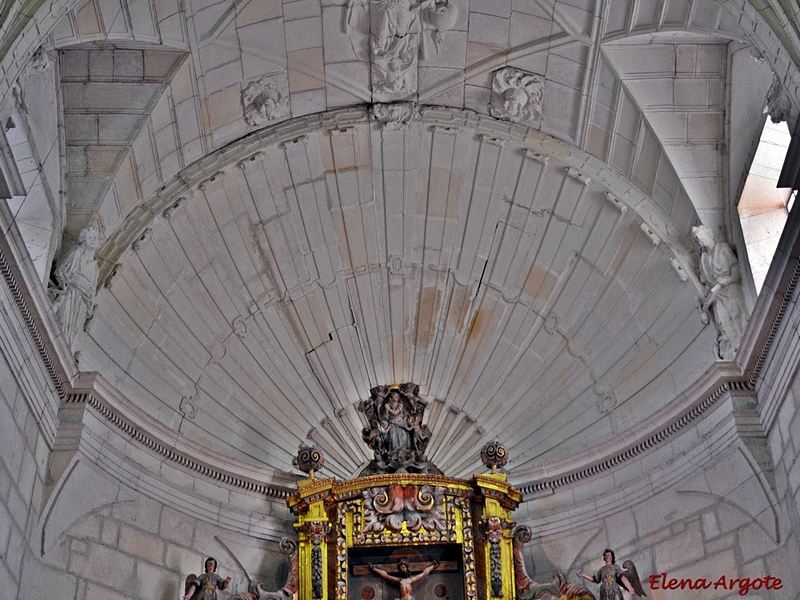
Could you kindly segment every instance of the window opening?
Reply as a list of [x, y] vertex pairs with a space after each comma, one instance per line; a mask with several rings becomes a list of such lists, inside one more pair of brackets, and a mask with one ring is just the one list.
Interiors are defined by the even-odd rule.
[[767, 119], [738, 204], [739, 216], [751, 271], [755, 285], [756, 293], [760, 292], [786, 222], [794, 197], [791, 188], [777, 188], [777, 183], [791, 138], [786, 122], [775, 123]]

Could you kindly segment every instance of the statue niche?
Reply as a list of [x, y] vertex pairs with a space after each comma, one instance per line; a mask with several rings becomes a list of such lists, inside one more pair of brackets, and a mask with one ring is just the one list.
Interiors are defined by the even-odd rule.
[[362, 432], [363, 439], [373, 450], [374, 458], [360, 476], [389, 473], [420, 473], [441, 474], [440, 470], [430, 463], [425, 453], [432, 431], [422, 422], [427, 402], [418, 396], [419, 386], [413, 383], [407, 383], [397, 386], [379, 386], [372, 388], [370, 398], [358, 403], [358, 410], [364, 414], [369, 424]]

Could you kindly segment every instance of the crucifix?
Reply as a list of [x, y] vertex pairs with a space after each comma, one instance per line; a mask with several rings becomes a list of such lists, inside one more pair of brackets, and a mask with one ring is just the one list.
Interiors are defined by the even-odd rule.
[[[397, 563], [396, 572], [398, 572], [398, 576], [391, 575], [385, 570], [376, 566], [371, 563], [368, 566], [368, 570], [363, 567], [354, 567], [354, 574], [362, 575], [372, 571], [389, 582], [398, 584], [400, 589], [400, 596], [399, 600], [414, 600], [412, 593], [412, 585], [428, 576], [433, 570], [453, 570], [452, 567], [457, 567], [457, 565], [448, 563], [440, 565], [440, 561], [436, 560], [426, 566], [422, 572], [415, 575], [411, 575], [409, 562], [402, 560]], [[422, 565], [419, 563], [415, 563], [415, 568]]]

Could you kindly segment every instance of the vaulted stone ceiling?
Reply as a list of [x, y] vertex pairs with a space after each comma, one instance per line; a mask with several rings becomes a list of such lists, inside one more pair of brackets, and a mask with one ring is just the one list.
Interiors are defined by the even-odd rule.
[[[76, 198], [83, 212], [67, 204], [64, 222], [93, 219], [106, 240], [97, 255], [103, 270], [96, 311], [79, 346], [79, 369], [99, 372], [142, 424], [157, 422], [175, 439], [184, 439], [223, 457], [289, 471], [298, 445], [312, 440], [324, 449], [333, 475], [352, 477], [368, 458], [355, 405], [375, 385], [414, 380], [430, 403], [431, 459], [449, 475], [465, 475], [476, 467], [478, 446], [495, 437], [510, 446], [512, 473], [647, 435], [660, 415], [677, 414], [695, 399], [685, 393], [713, 364], [714, 327], [703, 325], [698, 307], [697, 257], [688, 237], [691, 226], [703, 222], [730, 240], [734, 235], [729, 189], [746, 167], [746, 156], [727, 163], [726, 139], [755, 140], [757, 118], [731, 117], [729, 86], [733, 52], [757, 41], [768, 62], [754, 68], [760, 75], [787, 58], [767, 52], [772, 34], [748, 25], [753, 6], [733, 7], [706, 0], [568, 0], [452, 0], [459, 16], [416, 70], [417, 89], [403, 97], [417, 107], [410, 124], [392, 129], [372, 120], [365, 104], [385, 99], [374, 91], [366, 36], [343, 1], [207, 0], [136, 2], [81, 0], [47, 16], [45, 46], [72, 60], [91, 46], [99, 57], [170, 50], [170, 59], [120, 146], [102, 177], [102, 196]], [[509, 65], [544, 79], [541, 120], [535, 130], [488, 117], [493, 72]], [[245, 118], [243, 91], [263, 79], [286, 90], [286, 105], [258, 125]], [[741, 105], [757, 107], [769, 74]], [[795, 85], [797, 70], [786, 68], [786, 86]], [[65, 108], [86, 112], [70, 99]]]
[[355, 404], [374, 385], [414, 380], [431, 403], [428, 422], [435, 433], [430, 451], [434, 462], [451, 475], [470, 473], [478, 460], [475, 448], [494, 436], [505, 441], [519, 468], [566, 456], [625, 433], [675, 398], [713, 363], [713, 330], [700, 324], [696, 285], [671, 264], [686, 259], [688, 228], [698, 220], [684, 195], [670, 205], [671, 215], [643, 196], [636, 209], [672, 236], [672, 248], [631, 209], [630, 185], [596, 159], [545, 136], [529, 134], [514, 140], [524, 129], [443, 109], [427, 109], [404, 130], [382, 129], [362, 109], [291, 139], [267, 145], [205, 179], [173, 209], [151, 222], [149, 236], [122, 257], [123, 268], [101, 292], [80, 364], [98, 371], [159, 421], [225, 455], [288, 469], [297, 446], [307, 437], [326, 449], [329, 467], [339, 476], [353, 476], [369, 457]]

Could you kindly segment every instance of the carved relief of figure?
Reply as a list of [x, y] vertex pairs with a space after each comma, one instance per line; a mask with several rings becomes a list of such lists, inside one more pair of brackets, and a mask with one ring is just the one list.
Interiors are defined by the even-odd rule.
[[205, 562], [205, 573], [193, 579], [187, 578], [186, 585], [186, 593], [182, 600], [217, 600], [217, 589], [222, 590], [226, 589], [229, 585], [231, 581], [230, 576], [224, 579], [216, 573], [217, 567], [216, 559], [212, 557], [208, 557]]
[[359, 59], [365, 59], [362, 39], [368, 34], [368, 44], [372, 66], [372, 88], [374, 93], [389, 96], [393, 99], [416, 92], [416, 68], [420, 52], [424, 58], [431, 58], [437, 54], [442, 40], [442, 31], [454, 27], [457, 16], [457, 8], [446, 1], [422, 0], [418, 5], [415, 0], [349, 0], [346, 17], [346, 31], [354, 42], [354, 52]]
[[704, 285], [704, 295], [703, 304], [704, 322], [708, 322], [708, 314], [713, 318], [717, 331], [717, 352], [720, 359], [732, 361], [740, 344], [747, 319], [747, 314], [741, 282], [739, 262], [729, 245], [723, 242], [716, 242], [711, 231], [703, 225], [692, 228], [692, 236], [702, 251], [700, 259], [700, 280]]
[[432, 467], [424, 454], [431, 436], [430, 428], [422, 423], [426, 402], [417, 395], [419, 387], [412, 383], [389, 387], [379, 386], [372, 389], [370, 398], [359, 403], [358, 410], [365, 415], [368, 425], [362, 433], [362, 439], [372, 448], [374, 458], [363, 474], [395, 472], [407, 472], [426, 473]]
[[[371, 15], [370, 22], [370, 44], [373, 68], [373, 90], [380, 93], [391, 94], [406, 94], [416, 92], [416, 67], [419, 48], [418, 36], [421, 31], [418, 12], [410, 0], [372, 0], [370, 6]], [[424, 4], [432, 4], [434, 0], [425, 0]]]
[[383, 417], [388, 423], [388, 430], [384, 439], [384, 450], [391, 454], [401, 455], [408, 452], [410, 445], [410, 437], [404, 407], [399, 393], [395, 390], [390, 392], [388, 400], [383, 406]]
[[622, 586], [633, 595], [642, 597], [646, 596], [639, 579], [637, 571], [632, 561], [625, 561], [622, 568], [615, 564], [615, 553], [611, 549], [606, 549], [603, 554], [604, 565], [592, 576], [579, 571], [578, 576], [589, 581], [600, 584], [599, 600], [624, 600], [622, 593]]
[[439, 561], [436, 560], [417, 575], [411, 576], [409, 569], [409, 564], [405, 561], [398, 562], [398, 568], [400, 572], [400, 577], [395, 577], [389, 574], [385, 571], [369, 563], [369, 568], [374, 572], [386, 580], [399, 585], [400, 589], [400, 596], [399, 600], [414, 600], [412, 593], [412, 584], [426, 577], [439, 565]]
[[91, 227], [80, 231], [77, 245], [70, 249], [55, 269], [54, 274], [56, 285], [51, 290], [55, 315], [64, 333], [70, 349], [74, 351], [75, 343], [87, 320], [92, 316], [95, 293], [99, 275], [99, 268], [94, 255], [99, 247], [99, 234], [96, 228]]

